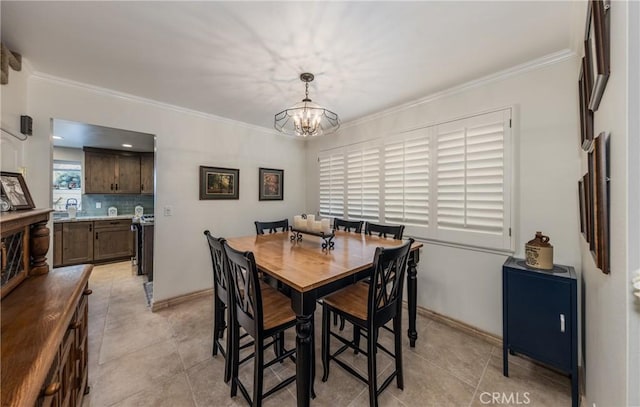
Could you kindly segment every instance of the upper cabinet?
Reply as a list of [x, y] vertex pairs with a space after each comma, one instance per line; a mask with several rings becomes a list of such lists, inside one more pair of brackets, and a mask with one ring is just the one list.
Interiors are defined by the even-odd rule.
[[142, 153], [140, 157], [140, 192], [143, 194], [154, 194], [154, 157], [153, 153]]
[[[131, 194], [150, 193], [141, 191], [141, 153], [123, 152], [115, 150], [104, 150], [89, 148], [85, 148], [85, 194]], [[153, 185], [151, 185], [151, 194], [153, 191]]]

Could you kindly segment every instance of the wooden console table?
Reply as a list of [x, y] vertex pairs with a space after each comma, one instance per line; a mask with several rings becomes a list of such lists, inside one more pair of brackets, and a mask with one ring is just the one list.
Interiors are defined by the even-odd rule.
[[93, 265], [79, 265], [53, 269], [50, 273], [29, 277], [2, 300], [1, 339], [1, 374], [0, 378], [2, 385], [1, 406], [81, 406], [83, 397], [88, 391], [87, 383], [88, 347], [88, 295], [92, 293], [88, 286], [88, 281]]

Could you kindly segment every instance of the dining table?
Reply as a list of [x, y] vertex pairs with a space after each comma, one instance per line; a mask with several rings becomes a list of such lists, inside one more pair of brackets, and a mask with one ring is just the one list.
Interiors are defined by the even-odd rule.
[[[314, 354], [312, 349], [313, 329], [313, 318], [317, 300], [370, 276], [376, 247], [393, 247], [403, 244], [403, 240], [396, 240], [363, 234], [335, 230], [331, 248], [322, 249], [322, 245], [324, 241], [321, 237], [285, 231], [268, 234], [227, 238], [227, 243], [236, 250], [253, 252], [258, 269], [262, 272], [289, 288], [292, 308], [296, 315], [296, 389], [298, 406], [309, 406], [312, 393]], [[422, 243], [414, 242], [411, 248], [407, 269], [408, 336], [411, 347], [415, 347], [417, 336], [416, 324], [417, 278], [417, 266]]]

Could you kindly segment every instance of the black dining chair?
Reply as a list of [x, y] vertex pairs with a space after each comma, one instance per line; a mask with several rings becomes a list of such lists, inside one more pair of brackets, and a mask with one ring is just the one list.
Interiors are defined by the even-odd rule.
[[380, 237], [384, 237], [385, 238], [389, 237], [397, 240], [401, 240], [403, 236], [404, 229], [404, 225], [386, 225], [374, 224], [367, 221], [365, 228], [365, 234], [370, 235], [376, 234]]
[[334, 218], [334, 229], [339, 230], [343, 230], [348, 232], [352, 231], [356, 233], [361, 233], [364, 223], [363, 221], [350, 221], [337, 218]]
[[[359, 283], [352, 285], [325, 298], [323, 302], [322, 315], [322, 346], [323, 382], [328, 380], [331, 360], [368, 385], [370, 406], [378, 406], [378, 396], [395, 378], [397, 387], [403, 390], [403, 379], [401, 324], [401, 316], [404, 276], [413, 239], [400, 246], [391, 248], [377, 247], [373, 261], [373, 272], [370, 284]], [[331, 331], [330, 313], [336, 313], [364, 332], [367, 337], [367, 350], [360, 349], [358, 344]], [[367, 356], [368, 373], [366, 378], [338, 357], [342, 353], [349, 347]], [[378, 348], [395, 359], [395, 369], [384, 381], [379, 388], [377, 385], [376, 355]], [[394, 353], [377, 342], [379, 329], [393, 319], [394, 343]], [[344, 344], [331, 355], [330, 351], [330, 342], [332, 336]]]
[[[233, 322], [232, 311], [229, 305], [230, 303], [227, 270], [227, 261], [223, 246], [225, 239], [213, 237], [208, 229], [203, 232], [207, 239], [210, 251], [212, 262], [214, 286], [214, 313], [213, 336], [212, 356], [216, 356], [219, 351], [225, 359], [225, 366], [224, 381], [229, 382], [231, 375], [231, 364], [232, 330], [229, 325]], [[226, 345], [222, 346], [221, 339], [223, 338], [225, 329], [227, 329]], [[252, 346], [252, 343], [244, 343], [241, 348]], [[247, 335], [246, 333], [240, 337], [240, 340], [244, 339]]]
[[[295, 374], [285, 379], [267, 391], [263, 393], [263, 384], [264, 369], [276, 363], [281, 362], [288, 358], [294, 359], [295, 349], [287, 350], [283, 348], [276, 352], [276, 357], [268, 362], [264, 362], [264, 349], [279, 342], [287, 329], [294, 328], [296, 323], [296, 317], [291, 307], [291, 300], [272, 287], [262, 282], [258, 275], [255, 259], [252, 252], [241, 252], [231, 248], [225, 241], [224, 248], [228, 261], [228, 270], [231, 305], [235, 319], [232, 325], [233, 333], [231, 381], [231, 396], [236, 397], [238, 388], [244, 397], [252, 406], [261, 406], [263, 399], [285, 387], [296, 379]], [[251, 357], [254, 357], [254, 374], [253, 393], [252, 398], [239, 378], [239, 365]], [[241, 326], [254, 340], [254, 353], [243, 360], [239, 360], [239, 330]], [[274, 338], [272, 342], [265, 344], [265, 339]]]
[[274, 233], [278, 232], [277, 228], [282, 228], [282, 232], [288, 231], [289, 226], [288, 219], [282, 219], [284, 220], [276, 221], [265, 222], [259, 221], [255, 221], [256, 233], [259, 235], [263, 235], [267, 231], [270, 233]]

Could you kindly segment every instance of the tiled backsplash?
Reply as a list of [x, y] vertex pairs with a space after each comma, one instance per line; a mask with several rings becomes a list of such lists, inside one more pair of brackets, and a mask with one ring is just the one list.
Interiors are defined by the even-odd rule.
[[[135, 206], [140, 205], [144, 207], [144, 214], [153, 214], [154, 208], [154, 195], [123, 195], [107, 194], [103, 195], [95, 194], [84, 194], [82, 197], [82, 215], [89, 216], [98, 216], [107, 215], [108, 208], [112, 206], [116, 207], [118, 211], [118, 215], [124, 215], [129, 214], [133, 215]], [[95, 203], [101, 202], [101, 208], [97, 209]]]

